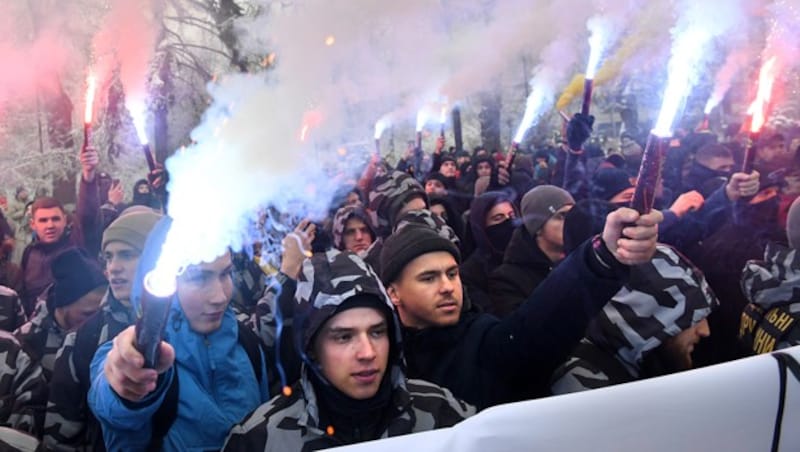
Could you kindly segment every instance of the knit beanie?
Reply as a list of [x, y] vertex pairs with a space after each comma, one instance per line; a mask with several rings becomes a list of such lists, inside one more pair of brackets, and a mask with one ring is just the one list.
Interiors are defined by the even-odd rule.
[[794, 249], [800, 248], [800, 198], [796, 198], [790, 207], [787, 216], [787, 220], [786, 231], [790, 247]]
[[530, 235], [534, 236], [548, 220], [560, 209], [566, 205], [570, 205], [575, 203], [573, 198], [565, 189], [551, 185], [540, 185], [527, 192], [523, 197], [521, 203], [521, 209], [524, 225]]
[[157, 222], [163, 216], [148, 208], [137, 207], [135, 211], [133, 207], [126, 210], [114, 221], [106, 228], [103, 234], [101, 249], [105, 249], [108, 243], [115, 241], [119, 241], [129, 245], [141, 252], [143, 250], [146, 238]]
[[48, 307], [57, 308], [68, 306], [87, 294], [98, 288], [107, 285], [107, 281], [98, 267], [80, 250], [76, 248], [69, 248], [55, 257], [50, 265], [54, 281], [48, 301]]
[[633, 187], [630, 181], [630, 177], [626, 171], [614, 167], [612, 168], [601, 168], [595, 174], [592, 181], [592, 197], [608, 201], [616, 195], [629, 188]]
[[395, 282], [407, 264], [419, 256], [432, 252], [443, 251], [450, 253], [459, 264], [461, 259], [459, 250], [453, 242], [441, 236], [431, 228], [423, 226], [408, 225], [390, 236], [385, 242], [380, 256], [381, 268], [381, 280], [386, 285]]

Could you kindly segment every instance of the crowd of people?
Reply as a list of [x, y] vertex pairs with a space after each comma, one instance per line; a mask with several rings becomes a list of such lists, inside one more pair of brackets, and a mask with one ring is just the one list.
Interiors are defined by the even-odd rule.
[[31, 200], [21, 186], [0, 221], [3, 237], [0, 282], [0, 350], [7, 358], [0, 380], [0, 448], [70, 451], [184, 450], [267, 451], [315, 450], [451, 426], [483, 409], [501, 404], [599, 388], [719, 363], [800, 344], [800, 256], [800, 189], [800, 142], [772, 132], [756, 143], [753, 171], [741, 171], [745, 144], [704, 131], [676, 135], [667, 151], [653, 211], [631, 210], [643, 150], [636, 137], [624, 136], [622, 149], [605, 152], [588, 143], [594, 118], [579, 113], [570, 120], [564, 141], [530, 151], [447, 150], [442, 136], [430, 154], [412, 146], [394, 166], [374, 156], [358, 179], [336, 196], [329, 216], [291, 224], [277, 256], [265, 257], [258, 249], [231, 250], [211, 261], [189, 266], [178, 276], [156, 362], [148, 362], [136, 345], [144, 276], [153, 267], [171, 224], [162, 169], [138, 182], [127, 205], [119, 183], [98, 172], [99, 154], [90, 147], [80, 153], [81, 172], [75, 211], [69, 213], [57, 199], [43, 195]]

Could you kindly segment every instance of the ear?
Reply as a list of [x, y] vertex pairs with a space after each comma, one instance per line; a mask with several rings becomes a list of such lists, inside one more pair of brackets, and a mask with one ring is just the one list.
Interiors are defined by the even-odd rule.
[[396, 307], [400, 307], [402, 304], [396, 285], [397, 284], [391, 283], [387, 289], [387, 293], [392, 303]]

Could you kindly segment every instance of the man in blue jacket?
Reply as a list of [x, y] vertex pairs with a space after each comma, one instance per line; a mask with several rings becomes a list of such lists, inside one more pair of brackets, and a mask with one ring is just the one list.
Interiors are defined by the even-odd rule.
[[[88, 398], [89, 406], [101, 424], [107, 450], [152, 450], [179, 451], [220, 449], [231, 427], [269, 398], [266, 357], [254, 332], [238, 323], [229, 304], [233, 293], [231, 254], [227, 252], [212, 261], [189, 266], [176, 280], [176, 292], [173, 296], [156, 369], [144, 368], [144, 359], [135, 346], [135, 327], [128, 327], [113, 340], [98, 349], [90, 369], [92, 383]], [[150, 234], [139, 264], [132, 300], [136, 305], [143, 277], [154, 265], [170, 223], [166, 216]]]

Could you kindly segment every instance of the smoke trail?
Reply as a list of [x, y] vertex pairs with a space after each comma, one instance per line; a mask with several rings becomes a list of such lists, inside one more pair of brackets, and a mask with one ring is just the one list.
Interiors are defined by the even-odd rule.
[[145, 128], [147, 113], [146, 99], [147, 95], [147, 78], [149, 67], [155, 51], [156, 35], [156, 25], [153, 20], [154, 7], [153, 0], [112, 0], [100, 30], [95, 34], [92, 44], [95, 61], [95, 70], [100, 80], [107, 80], [115, 66], [119, 65], [121, 81], [126, 93], [126, 106], [132, 116], [140, 141], [147, 143]]
[[746, 67], [753, 61], [756, 54], [755, 49], [749, 45], [742, 45], [731, 50], [728, 54], [724, 63], [716, 73], [714, 87], [712, 93], [705, 106], [704, 113], [709, 114], [723, 99], [728, 90], [729, 90], [734, 79], [742, 69]]
[[[650, 2], [638, 17], [631, 17], [626, 27], [632, 27], [630, 32], [611, 56], [604, 60], [594, 79], [595, 86], [601, 85], [617, 77], [624, 68], [635, 66], [641, 59], [637, 57], [647, 48], [650, 58], [661, 53], [657, 50], [667, 37], [668, 29], [663, 22], [665, 17], [669, 16], [669, 2]], [[585, 79], [585, 74], [581, 73], [575, 75], [564, 90], [557, 102], [556, 110], [564, 110], [582, 91]]]
[[552, 3], [551, 10], [552, 17], [564, 19], [561, 8], [568, 7], [570, 12], [566, 21], [559, 23], [560, 30], [555, 39], [544, 48], [540, 56], [540, 64], [533, 70], [534, 75], [530, 81], [531, 93], [526, 101], [525, 112], [513, 140], [516, 144], [521, 142], [525, 133], [542, 114], [547, 109], [551, 107], [554, 101], [556, 89], [563, 84], [570, 71], [577, 64], [578, 56], [576, 50], [580, 41], [579, 35], [571, 31], [582, 27], [592, 12], [588, 5], [581, 9], [574, 9], [563, 3]]
[[672, 29], [673, 39], [671, 56], [668, 66], [668, 81], [664, 92], [662, 106], [653, 132], [657, 137], [671, 137], [674, 119], [681, 109], [692, 86], [696, 83], [698, 74], [709, 60], [708, 48], [712, 40], [741, 24], [746, 20], [740, 0], [726, 0], [718, 2], [695, 2], [690, 0], [682, 2], [678, 5], [679, 16], [676, 26]]
[[[0, 2], [0, 56], [3, 62], [4, 70], [0, 71], [0, 114], [12, 102], [16, 105], [23, 105], [36, 97], [37, 91], [56, 93], [61, 88], [59, 82], [71, 67], [69, 62], [82, 60], [80, 53], [75, 50], [81, 45], [71, 36], [66, 34], [61, 20], [55, 17], [40, 17], [34, 7], [21, 2]], [[72, 17], [72, 5], [60, 6], [63, 17]], [[75, 78], [82, 80], [86, 74], [80, 74]]]

